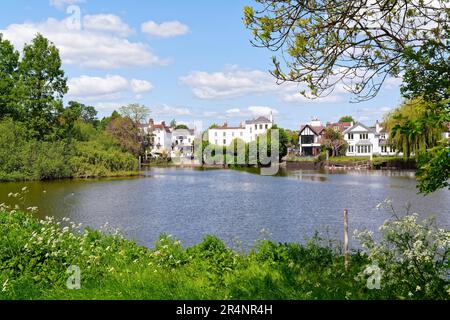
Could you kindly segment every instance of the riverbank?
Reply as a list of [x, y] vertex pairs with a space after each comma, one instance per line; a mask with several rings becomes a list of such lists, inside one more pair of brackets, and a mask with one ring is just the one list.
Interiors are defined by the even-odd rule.
[[[350, 269], [345, 273], [344, 262], [339, 245], [333, 245], [318, 236], [303, 246], [298, 244], [276, 244], [270, 241], [260, 241], [257, 246], [248, 252], [227, 248], [223, 242], [216, 237], [208, 236], [198, 245], [185, 249], [180, 242], [170, 236], [161, 236], [153, 249], [147, 249], [123, 238], [115, 232], [106, 233], [89, 229], [81, 230], [79, 226], [66, 220], [61, 223], [50, 219], [38, 222], [31, 214], [3, 209], [0, 214], [0, 300], [57, 299], [194, 299], [198, 300], [215, 299], [395, 299], [405, 299], [424, 298], [423, 291], [405, 295], [388, 287], [377, 290], [368, 290], [365, 280], [357, 281], [369, 261], [369, 257], [360, 252], [353, 252], [350, 257]], [[81, 281], [79, 290], [67, 288], [67, 270], [71, 265], [80, 269]], [[426, 298], [442, 299], [447, 296], [444, 290]]]
[[325, 160], [318, 158], [302, 158], [292, 157], [287, 159], [286, 166], [289, 170], [320, 170], [324, 169], [331, 170], [359, 170], [363, 169], [368, 170], [417, 170], [417, 164], [414, 158], [407, 160], [397, 157], [375, 157], [371, 159], [368, 157], [353, 158], [355, 157], [340, 157], [330, 158], [329, 160]]

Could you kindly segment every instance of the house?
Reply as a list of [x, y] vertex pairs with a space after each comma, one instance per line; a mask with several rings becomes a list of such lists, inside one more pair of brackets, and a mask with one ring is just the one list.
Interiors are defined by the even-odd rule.
[[224, 146], [229, 146], [236, 139], [240, 139], [246, 143], [249, 143], [256, 140], [258, 136], [265, 133], [273, 127], [273, 116], [272, 114], [268, 117], [261, 117], [243, 122], [241, 125], [233, 127], [228, 125], [226, 122], [223, 126], [214, 128], [208, 130], [208, 139], [209, 143], [213, 145]]
[[318, 156], [321, 151], [321, 145], [320, 141], [325, 128], [319, 120], [315, 119], [309, 124], [301, 126], [299, 135], [299, 139], [300, 155], [305, 157]]
[[328, 129], [332, 129], [340, 133], [342, 133], [349, 128], [353, 126], [354, 123], [352, 122], [342, 122], [332, 123], [328, 122], [326, 125], [327, 130]]
[[360, 157], [378, 155], [385, 156], [396, 155], [396, 153], [388, 144], [388, 132], [382, 128], [380, 124], [377, 122], [374, 128], [370, 128], [361, 123], [357, 123], [344, 131], [344, 138], [347, 142], [348, 146], [346, 154], [348, 156]]
[[160, 155], [164, 153], [169, 154], [172, 148], [172, 134], [170, 128], [166, 126], [166, 124], [164, 121], [159, 124], [155, 124], [154, 119], [150, 119], [148, 126], [143, 130], [147, 134], [151, 134], [153, 143], [152, 144], [152, 148], [151, 153], [155, 155]]
[[173, 129], [171, 133], [172, 133], [171, 154], [172, 157], [180, 156], [185, 157], [192, 157], [194, 152], [194, 144], [196, 136], [194, 129]]

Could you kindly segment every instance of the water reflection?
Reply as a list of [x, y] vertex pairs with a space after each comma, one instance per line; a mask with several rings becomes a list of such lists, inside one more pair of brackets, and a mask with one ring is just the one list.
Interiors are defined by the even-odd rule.
[[388, 197], [392, 198], [397, 209], [403, 212], [406, 204], [410, 202], [412, 211], [435, 217], [442, 227], [450, 226], [450, 192], [443, 190], [425, 197], [417, 194], [414, 173], [379, 171], [329, 173], [308, 171], [284, 171], [278, 177], [268, 177], [232, 170], [206, 170], [163, 168], [151, 168], [145, 178], [14, 183], [0, 183], [0, 202], [13, 203], [7, 196], [9, 192], [19, 192], [25, 185], [30, 189], [23, 205], [40, 207], [39, 216], [68, 217], [78, 223], [98, 229], [106, 223], [123, 230], [126, 236], [150, 247], [161, 233], [173, 234], [186, 245], [198, 243], [205, 234], [215, 234], [231, 244], [232, 240], [239, 238], [245, 246], [250, 246], [261, 237], [260, 230], [268, 229], [274, 240], [284, 242], [301, 241], [314, 235], [315, 230], [325, 233], [327, 229], [330, 236], [340, 239], [343, 231], [342, 218], [344, 207], [350, 210], [350, 229], [368, 228], [375, 231], [390, 215], [375, 209], [377, 205]]

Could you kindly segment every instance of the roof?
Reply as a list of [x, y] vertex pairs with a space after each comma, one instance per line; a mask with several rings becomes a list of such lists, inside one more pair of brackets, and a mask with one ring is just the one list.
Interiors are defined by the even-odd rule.
[[346, 129], [344, 132], [344, 134], [351, 132], [352, 130], [359, 126], [363, 127], [367, 132], [376, 133], [375, 130], [376, 129], [372, 129], [368, 127], [361, 123], [358, 122], [356, 123], [352, 126], [351, 127]]
[[317, 135], [319, 136], [325, 128], [324, 126], [315, 126], [307, 125], [303, 125], [300, 130], [300, 134], [302, 133], [304, 129], [308, 127], [309, 128]]
[[248, 120], [244, 123], [249, 124], [260, 124], [271, 123], [273, 122], [266, 117], [260, 116], [262, 117], [260, 117], [256, 119], [250, 120]]
[[352, 123], [350, 122], [340, 122], [336, 123], [327, 123], [326, 127], [329, 128], [336, 129], [334, 128], [338, 127], [340, 132], [344, 132], [346, 129], [351, 127], [352, 125]]
[[164, 130], [168, 133], [170, 133], [170, 131], [171, 133], [170, 128], [166, 127], [162, 124], [155, 124], [150, 128], [153, 130]]

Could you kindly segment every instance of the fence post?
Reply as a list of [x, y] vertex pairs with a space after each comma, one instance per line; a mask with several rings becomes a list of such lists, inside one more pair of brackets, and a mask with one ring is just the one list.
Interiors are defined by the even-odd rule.
[[344, 252], [345, 262], [344, 264], [345, 268], [345, 272], [348, 272], [349, 264], [349, 244], [348, 227], [349, 229], [348, 222], [348, 209], [345, 209], [344, 212]]

